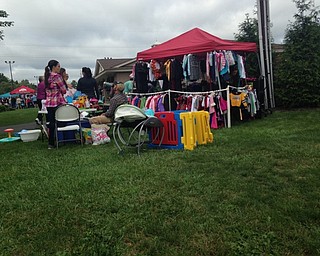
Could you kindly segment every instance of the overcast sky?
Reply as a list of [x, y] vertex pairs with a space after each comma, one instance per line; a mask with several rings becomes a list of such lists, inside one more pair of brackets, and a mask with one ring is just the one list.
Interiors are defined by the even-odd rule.
[[[14, 80], [28, 79], [32, 83], [36, 82], [35, 76], [42, 75], [45, 67], [50, 59], [57, 59], [70, 75], [70, 80], [79, 80], [81, 67], [88, 66], [94, 71], [96, 60], [104, 57], [121, 58], [135, 57], [137, 52], [147, 49], [155, 42], [164, 42], [193, 28], [197, 27], [223, 39], [234, 39], [234, 34], [238, 32], [238, 25], [245, 20], [245, 14], [249, 13], [251, 17], [255, 17], [253, 13], [256, 0], [203, 0], [199, 1], [191, 0], [108, 0], [74, 0], [70, 1], [62, 0], [29, 0], [0, 0], [0, 9], [5, 11], [9, 14], [8, 21], [14, 21], [14, 26], [9, 28], [3, 28], [5, 35], [4, 41], [0, 41], [0, 72], [10, 79], [9, 65], [5, 61], [16, 61], [12, 66]], [[281, 43], [287, 26], [297, 11], [295, 4], [290, 0], [270, 0], [271, 30], [275, 43]], [[320, 5], [320, 0], [315, 0], [316, 5]]]

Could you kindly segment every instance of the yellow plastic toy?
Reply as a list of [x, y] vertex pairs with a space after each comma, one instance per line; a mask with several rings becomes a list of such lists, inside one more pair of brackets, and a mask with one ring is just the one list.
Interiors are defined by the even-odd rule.
[[181, 141], [184, 146], [184, 149], [191, 150], [193, 150], [196, 146], [196, 138], [195, 123], [194, 116], [192, 112], [182, 112], [184, 113], [180, 113], [180, 119], [182, 120], [182, 124], [183, 136], [181, 137]]
[[197, 142], [199, 145], [206, 144], [209, 142], [213, 142], [213, 135], [211, 132], [209, 121], [210, 120], [209, 113], [210, 112], [204, 111], [196, 111], [198, 112], [193, 112], [193, 114], [195, 118], [195, 124], [196, 136]]
[[205, 111], [197, 111], [195, 112], [186, 112], [180, 113], [180, 118], [182, 121], [182, 126], [183, 134], [181, 138], [181, 141], [185, 148], [183, 149], [192, 150], [198, 145], [206, 144], [209, 142], [213, 142], [213, 135], [210, 128], [209, 120], [209, 112]]

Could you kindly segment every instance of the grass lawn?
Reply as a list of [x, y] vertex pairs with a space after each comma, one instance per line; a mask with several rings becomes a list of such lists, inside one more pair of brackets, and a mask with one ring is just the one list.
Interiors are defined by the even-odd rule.
[[[0, 127], [10, 125], [21, 124], [33, 122], [37, 116], [38, 108], [30, 108], [26, 109], [17, 109], [12, 111], [0, 112]], [[3, 131], [0, 131], [0, 133], [3, 133]]]
[[[265, 118], [240, 124], [228, 129], [214, 130], [214, 143], [198, 146], [194, 151], [162, 150], [143, 149], [140, 157], [129, 149], [123, 156], [118, 154], [114, 144], [95, 146], [66, 145], [56, 150], [47, 150], [47, 143], [39, 141], [26, 143], [20, 142], [0, 144], [1, 159], [0, 172], [0, 255], [190, 255], [320, 255], [320, 108], [295, 111], [277, 111]], [[8, 112], [0, 114], [0, 122], [16, 119], [6, 116]], [[35, 115], [30, 115], [30, 121], [34, 120]], [[20, 112], [12, 111], [12, 116]]]

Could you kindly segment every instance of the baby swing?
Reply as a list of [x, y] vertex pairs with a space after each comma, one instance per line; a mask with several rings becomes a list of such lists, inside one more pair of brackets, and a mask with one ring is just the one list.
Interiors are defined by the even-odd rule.
[[[140, 149], [143, 144], [148, 141], [149, 143], [149, 131], [154, 128], [156, 130], [156, 134], [153, 141], [160, 138], [159, 148], [163, 140], [164, 134], [164, 126], [162, 122], [158, 118], [154, 116], [150, 116], [146, 115], [144, 111], [133, 105], [125, 104], [118, 107], [115, 112], [113, 133], [113, 137], [116, 145], [119, 151], [119, 153], [123, 152], [123, 147], [126, 146], [136, 147], [138, 155], [140, 154]], [[161, 138], [159, 137], [161, 132]]]

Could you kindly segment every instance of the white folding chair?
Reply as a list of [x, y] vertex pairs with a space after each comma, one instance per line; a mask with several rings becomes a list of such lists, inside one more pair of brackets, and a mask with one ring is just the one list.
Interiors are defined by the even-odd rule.
[[[55, 113], [55, 117], [56, 145], [58, 150], [58, 147], [59, 143], [64, 142], [76, 141], [80, 141], [81, 145], [83, 145], [82, 129], [81, 128], [80, 113], [78, 108], [73, 105], [69, 104], [65, 104], [58, 107]], [[65, 138], [63, 135], [61, 140], [59, 137], [59, 132], [69, 132], [67, 131], [72, 131], [74, 132], [74, 136]], [[79, 138], [75, 137], [77, 132], [79, 133]]]

